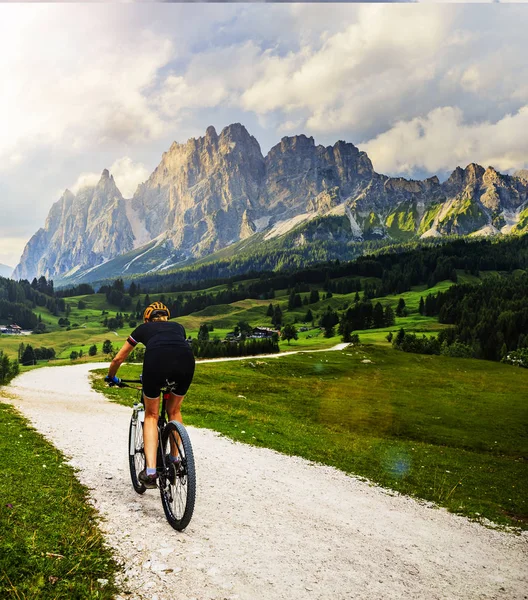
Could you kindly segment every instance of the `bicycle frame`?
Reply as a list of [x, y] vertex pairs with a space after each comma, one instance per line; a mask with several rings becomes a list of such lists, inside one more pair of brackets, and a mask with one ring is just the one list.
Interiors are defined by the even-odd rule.
[[[167, 423], [167, 418], [166, 401], [169, 399], [171, 392], [169, 387], [161, 389], [162, 400], [161, 403], [161, 409], [158, 418], [158, 440], [157, 453], [156, 468], [158, 472], [164, 472], [166, 468], [164, 453], [161, 451], [162, 445], [162, 432]], [[137, 427], [137, 422], [144, 422], [145, 413], [143, 399], [143, 393], [142, 388], [137, 388], [127, 385], [129, 383], [142, 383], [142, 380], [125, 380], [121, 380], [123, 387], [131, 387], [141, 392], [140, 397], [140, 401], [133, 405], [133, 428]], [[131, 435], [129, 451], [132, 456], [135, 451], [134, 442], [135, 436]]]

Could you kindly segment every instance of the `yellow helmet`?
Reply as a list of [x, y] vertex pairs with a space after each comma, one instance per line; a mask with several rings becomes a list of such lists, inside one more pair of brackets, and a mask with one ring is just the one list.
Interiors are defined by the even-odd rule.
[[145, 322], [151, 321], [156, 317], [160, 317], [165, 316], [168, 320], [170, 317], [170, 313], [167, 307], [162, 303], [157, 301], [152, 303], [145, 309], [143, 317]]

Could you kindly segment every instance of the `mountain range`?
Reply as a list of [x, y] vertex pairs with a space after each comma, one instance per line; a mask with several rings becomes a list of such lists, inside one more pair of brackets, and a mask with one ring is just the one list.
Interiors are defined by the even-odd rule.
[[[226, 126], [219, 135], [213, 127], [207, 128], [205, 135], [182, 144], [174, 142], [150, 177], [138, 187], [132, 198], [124, 198], [110, 173], [105, 168], [97, 185], [83, 188], [75, 194], [67, 189], [51, 209], [44, 227], [35, 233], [26, 246], [12, 277], [29, 279], [42, 275], [60, 281], [98, 280], [103, 268], [114, 276], [168, 270], [209, 255], [243, 240], [247, 242], [246, 247], [293, 234], [297, 245], [320, 240], [336, 240], [344, 243], [386, 238], [400, 241], [443, 235], [492, 235], [528, 232], [528, 174], [525, 170], [509, 176], [473, 163], [464, 168], [457, 167], [442, 184], [436, 176], [420, 181], [377, 174], [368, 156], [350, 143], [338, 141], [332, 146], [316, 145], [313, 138], [302, 135], [285, 137], [264, 156], [256, 139], [239, 123]], [[316, 218], [317, 227], [308, 227]], [[341, 219], [336, 231], [335, 218]]]

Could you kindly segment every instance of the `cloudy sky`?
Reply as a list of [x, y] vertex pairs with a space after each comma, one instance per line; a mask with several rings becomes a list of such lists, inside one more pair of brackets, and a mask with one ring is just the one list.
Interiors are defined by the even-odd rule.
[[136, 185], [148, 176], [172, 142], [203, 134], [208, 124], [220, 129], [231, 122], [242, 122], [260, 143], [264, 153], [283, 136], [301, 133], [313, 135], [318, 143], [329, 144], [343, 138], [368, 152], [378, 172], [414, 177], [448, 173], [453, 168], [473, 161], [509, 172], [528, 167], [528, 5], [463, 4], [339, 4], [332, 7], [322, 4], [44, 4], [0, 4], [0, 262], [15, 266], [26, 241], [44, 222], [49, 208], [66, 187], [73, 189], [98, 177], [103, 169], [109, 167], [125, 197], [132, 195]]

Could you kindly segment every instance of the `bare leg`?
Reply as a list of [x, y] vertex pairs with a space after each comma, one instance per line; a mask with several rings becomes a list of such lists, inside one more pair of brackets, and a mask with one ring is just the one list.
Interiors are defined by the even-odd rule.
[[183, 424], [181, 413], [181, 406], [185, 396], [181, 396], [171, 393], [166, 405], [168, 417], [169, 420], [175, 420]]
[[[175, 420], [181, 423], [183, 423], [181, 412], [181, 407], [184, 397], [171, 393], [166, 405], [168, 417], [169, 421]], [[176, 457], [180, 454], [177, 446], [176, 440], [174, 440], [172, 434], [170, 439], [171, 451], [171, 456]]]
[[159, 404], [159, 398], [149, 398], [144, 395], [145, 415], [143, 434], [144, 438], [144, 448], [147, 468], [156, 468], [156, 464], [158, 439], [158, 430], [157, 426], [158, 422]]

